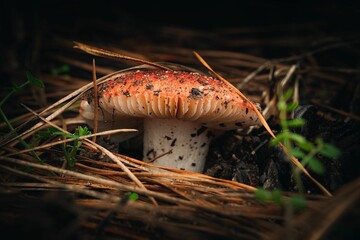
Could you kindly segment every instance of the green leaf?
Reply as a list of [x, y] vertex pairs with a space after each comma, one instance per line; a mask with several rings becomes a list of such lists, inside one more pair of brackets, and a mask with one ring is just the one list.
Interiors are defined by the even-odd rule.
[[59, 132], [59, 131], [57, 128], [53, 127], [49, 127], [47, 130], [48, 132], [54, 134], [52, 133]]
[[76, 160], [74, 160], [76, 159], [72, 157], [68, 159], [67, 163], [69, 168], [72, 169], [75, 167]]
[[288, 103], [286, 109], [288, 112], [293, 112], [298, 106], [298, 102], [290, 102], [292, 103]]
[[36, 132], [35, 137], [36, 139], [40, 140], [44, 140], [54, 136], [55, 131], [56, 132], [59, 132], [56, 128], [52, 127], [50, 127], [45, 130], [43, 130]]
[[272, 195], [270, 191], [265, 190], [261, 188], [258, 188], [255, 192], [255, 197], [259, 200], [264, 202], [268, 201], [272, 199]]
[[288, 120], [284, 119], [281, 119], [280, 121], [280, 125], [283, 130], [284, 132], [286, 128], [287, 130], [288, 126]]
[[322, 147], [322, 148], [319, 149], [319, 153], [327, 157], [332, 158], [338, 158], [341, 154], [341, 153], [340, 149], [339, 149], [333, 145], [325, 143], [324, 143]]
[[44, 140], [49, 138], [52, 137], [52, 133], [51, 133], [47, 131], [39, 131], [35, 134], [35, 138], [38, 140]]
[[87, 127], [85, 127], [79, 126], [76, 131], [75, 134], [79, 136], [85, 136], [91, 134], [91, 130], [90, 132]]
[[79, 149], [82, 144], [81, 140], [80, 142], [79, 140], [76, 145], [76, 148]]
[[79, 152], [83, 153], [87, 151], [86, 150], [82, 148], [79, 148], [78, 151]]
[[324, 174], [325, 170], [325, 169], [322, 163], [318, 160], [314, 158], [311, 158], [308, 162], [309, 167], [316, 173], [319, 174]]
[[73, 145], [68, 144], [67, 143], [66, 148], [69, 152], [73, 151], [74, 147]]
[[290, 153], [297, 158], [302, 158], [306, 155], [305, 154], [303, 151], [296, 149], [290, 149]]
[[76, 135], [71, 134], [59, 131], [55, 132], [52, 134], [57, 135], [64, 136], [68, 138], [78, 139], [79, 137]]
[[292, 95], [293, 91], [290, 87], [283, 95], [283, 99], [286, 101], [289, 100]]
[[318, 136], [315, 140], [316, 144], [321, 148], [323, 147], [324, 143], [323, 139], [319, 137]]
[[277, 145], [281, 140], [277, 137], [276, 139], [272, 139], [270, 142], [270, 145], [273, 146]]
[[303, 196], [299, 195], [295, 195], [297, 196], [293, 196], [289, 198], [289, 201], [292, 206], [293, 206], [295, 210], [303, 210], [305, 209], [307, 205], [307, 201], [306, 200]]
[[288, 137], [289, 133], [290, 132], [284, 131], [286, 132], [282, 132], [276, 135], [276, 139], [272, 139], [270, 143], [273, 145], [275, 145], [279, 143], [280, 142], [282, 142], [290, 137]]
[[138, 200], [139, 197], [137, 193], [129, 192], [128, 194], [128, 198], [130, 201], [134, 201]]
[[61, 66], [56, 68], [52, 68], [51, 71], [52, 75], [55, 75], [56, 76], [60, 74], [67, 73], [70, 71], [70, 66], [66, 64], [65, 64]]
[[27, 80], [29, 81], [32, 86], [39, 87], [43, 88], [44, 87], [44, 83], [38, 78], [33, 75], [32, 74], [30, 71], [26, 71]]
[[285, 111], [287, 108], [286, 102], [282, 101], [279, 101], [277, 105], [279, 110], [281, 111]]
[[289, 132], [289, 138], [296, 142], [296, 143], [300, 145], [301, 144], [303, 144], [307, 142], [307, 140], [301, 135], [295, 133]]
[[20, 86], [16, 84], [12, 84], [11, 89], [11, 91], [15, 92], [19, 92], [17, 91], [21, 90], [21, 86]]
[[272, 199], [276, 204], [281, 205], [283, 204], [283, 197], [281, 191], [277, 190], [275, 190], [271, 192], [272, 198]]
[[298, 143], [298, 146], [303, 150], [309, 152], [314, 148], [314, 146], [311, 142], [307, 141], [306, 141], [302, 143]]
[[304, 125], [305, 123], [304, 119], [292, 119], [294, 120], [289, 120], [287, 121], [287, 125], [290, 127], [300, 127]]

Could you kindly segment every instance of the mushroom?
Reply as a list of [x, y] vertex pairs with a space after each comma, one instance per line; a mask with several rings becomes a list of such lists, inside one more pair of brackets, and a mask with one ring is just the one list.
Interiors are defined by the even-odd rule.
[[[143, 157], [144, 161], [149, 161], [157, 156], [164, 155], [154, 160], [155, 165], [198, 172], [202, 172], [204, 168], [206, 157], [211, 139], [209, 129], [228, 130], [233, 129], [246, 128], [259, 125], [259, 120], [252, 106], [237, 94], [235, 90], [231, 88], [222, 81], [196, 72], [153, 70], [142, 69], [113, 75], [109, 80], [99, 86], [99, 121], [104, 123], [106, 128], [115, 123], [121, 123], [123, 127], [131, 127], [138, 126], [143, 120]], [[93, 99], [88, 95], [88, 99], [84, 99], [81, 104], [81, 114], [90, 124], [93, 119]]]

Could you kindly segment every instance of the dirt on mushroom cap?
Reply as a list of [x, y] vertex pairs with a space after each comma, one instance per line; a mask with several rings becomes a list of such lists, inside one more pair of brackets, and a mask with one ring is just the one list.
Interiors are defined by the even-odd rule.
[[154, 70], [138, 70], [123, 74], [115, 75], [108, 81], [99, 86], [99, 103], [102, 110], [114, 115], [114, 117], [119, 116], [127, 116], [149, 118], [175, 118], [187, 121], [195, 121], [200, 122], [205, 126], [220, 129], [225, 129], [246, 128], [250, 126], [256, 126], [260, 125], [257, 115], [251, 105], [220, 80], [194, 72]]

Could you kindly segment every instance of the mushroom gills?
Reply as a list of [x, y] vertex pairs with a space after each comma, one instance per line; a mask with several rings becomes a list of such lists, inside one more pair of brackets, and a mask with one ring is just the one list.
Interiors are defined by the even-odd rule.
[[175, 119], [162, 119], [148, 118], [144, 120], [144, 144], [143, 157], [144, 161], [149, 161], [156, 158], [152, 163], [160, 166], [197, 172], [202, 172], [204, 168], [207, 153], [209, 148], [208, 129], [200, 123], [186, 121]]
[[[125, 141], [134, 137], [142, 133], [143, 119], [141, 118], [124, 117], [120, 119], [116, 119], [112, 114], [107, 112], [100, 109], [98, 113], [98, 127], [97, 131], [100, 132], [113, 129], [118, 129], [131, 128], [139, 130], [136, 132], [119, 133], [110, 135], [111, 142], [118, 143]], [[80, 107], [80, 114], [86, 122], [89, 127], [92, 128], [94, 127], [94, 103], [89, 104], [86, 100], [82, 100]]]

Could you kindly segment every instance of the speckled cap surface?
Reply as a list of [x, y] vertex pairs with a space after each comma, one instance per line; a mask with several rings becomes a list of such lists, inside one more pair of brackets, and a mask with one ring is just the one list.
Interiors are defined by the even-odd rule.
[[122, 116], [144, 118], [174, 118], [186, 121], [195, 121], [203, 124], [204, 126], [217, 129], [228, 129], [245, 128], [261, 124], [252, 106], [245, 100], [238, 95], [235, 90], [226, 85], [223, 81], [197, 73], [181, 71], [149, 70], [138, 70], [113, 76], [110, 80], [98, 86], [99, 94], [99, 105], [102, 111], [105, 111], [117, 118]]

